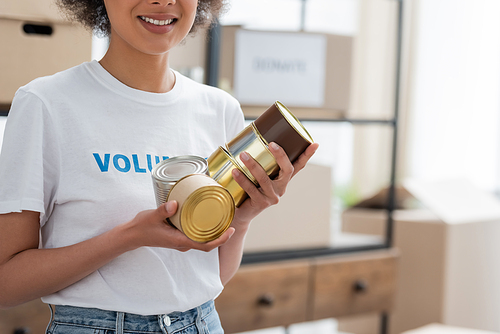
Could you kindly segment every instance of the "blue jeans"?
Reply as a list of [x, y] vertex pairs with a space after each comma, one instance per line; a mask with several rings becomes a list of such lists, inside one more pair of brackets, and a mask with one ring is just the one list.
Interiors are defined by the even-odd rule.
[[218, 315], [215, 309], [213, 301], [209, 301], [198, 307], [184, 312], [175, 312], [168, 314], [145, 316], [127, 313], [88, 308], [84, 308], [69, 306], [56, 306], [51, 321], [48, 326], [46, 334], [152, 334], [193, 334], [197, 333], [202, 334], [224, 334]]

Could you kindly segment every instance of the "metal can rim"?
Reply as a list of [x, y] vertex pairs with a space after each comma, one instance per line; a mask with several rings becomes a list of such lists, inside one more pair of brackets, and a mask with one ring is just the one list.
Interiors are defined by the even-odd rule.
[[[312, 144], [314, 141], [312, 137], [307, 130], [300, 121], [284, 104], [279, 101], [276, 101], [275, 104], [280, 113], [282, 114], [284, 118], [288, 123], [303, 139]], [[297, 123], [300, 128], [299, 130], [291, 121], [288, 117], [289, 116]], [[285, 110], [287, 114], [286, 114], [282, 111]], [[303, 132], [300, 130], [301, 128]]]
[[[174, 183], [178, 181], [180, 177], [162, 177], [162, 175], [159, 175], [159, 171], [166, 166], [177, 161], [184, 161], [199, 162], [201, 165], [194, 165], [200, 167], [199, 170], [195, 168], [195, 173], [202, 173], [202, 171], [206, 173], [208, 170], [208, 165], [206, 161], [203, 157], [195, 155], [182, 155], [180, 156], [176, 156], [163, 160], [154, 166], [151, 172], [152, 177], [157, 181], [167, 183]], [[192, 172], [188, 174], [193, 174]]]
[[234, 166], [248, 178], [255, 186], [259, 186], [259, 185], [255, 177], [244, 170], [246, 169], [242, 167], [228, 150], [224, 146], [220, 146], [220, 147], [223, 152], [228, 158]]
[[[180, 230], [190, 239], [197, 242], [207, 242], [216, 239], [228, 229], [234, 217], [235, 209], [235, 203], [233, 197], [229, 191], [214, 180], [216, 183], [212, 185], [201, 186], [193, 192], [186, 198], [182, 207], [177, 209], [181, 211], [179, 212]], [[224, 215], [225, 219], [217, 224], [211, 231], [215, 231], [215, 233], [207, 232], [205, 237], [200, 234], [202, 233], [194, 233], [192, 228], [184, 228], [189, 225], [185, 225], [188, 220], [187, 216], [190, 214], [191, 205], [196, 204], [193, 200], [199, 197], [207, 188], [211, 188], [212, 192], [217, 190], [218, 194], [224, 194], [224, 199], [228, 202], [224, 206], [224, 208], [229, 210], [228, 214]], [[179, 180], [176, 185], [186, 178], [195, 175], [201, 175], [206, 176], [205, 174], [197, 173], [187, 175]], [[173, 187], [171, 191], [172, 194]]]

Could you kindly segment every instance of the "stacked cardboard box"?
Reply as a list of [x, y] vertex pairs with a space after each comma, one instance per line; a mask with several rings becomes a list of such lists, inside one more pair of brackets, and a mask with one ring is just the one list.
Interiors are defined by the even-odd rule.
[[[500, 324], [496, 313], [500, 302], [500, 290], [496, 289], [496, 283], [500, 277], [500, 262], [498, 261], [500, 228], [500, 201], [492, 195], [476, 188], [471, 183], [461, 180], [446, 180], [438, 182], [406, 182], [402, 188], [398, 190], [398, 208], [394, 213], [394, 246], [400, 250], [398, 293], [396, 299], [395, 309], [390, 318], [390, 333], [396, 334], [432, 323], [442, 323], [448, 325], [500, 332]], [[387, 201], [387, 194], [379, 194], [347, 210], [343, 213], [343, 231], [348, 232], [381, 235], [385, 233], [387, 214], [383, 207]], [[410, 208], [407, 203], [417, 201], [423, 205], [419, 208]]]
[[17, 89], [21, 86], [40, 76], [50, 75], [86, 61], [91, 60], [92, 35], [83, 28], [66, 21], [58, 11], [52, 0], [25, 1], [9, 0], [1, 0], [0, 5], [0, 62], [0, 105], [6, 106], [10, 104]]
[[332, 231], [330, 221], [330, 211], [332, 191], [331, 182], [331, 167], [310, 163], [298, 173], [288, 185], [286, 193], [281, 199], [278, 205], [270, 207], [260, 214], [253, 221], [245, 239], [244, 252], [255, 252], [289, 250], [330, 247], [332, 242]]
[[436, 324], [430, 324], [413, 330], [407, 331], [401, 334], [494, 334], [499, 332], [487, 331], [460, 327], [444, 325], [435, 323]]

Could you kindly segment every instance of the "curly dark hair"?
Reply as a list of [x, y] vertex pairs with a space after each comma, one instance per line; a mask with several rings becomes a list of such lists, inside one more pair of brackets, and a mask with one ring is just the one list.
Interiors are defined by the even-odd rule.
[[[100, 36], [109, 36], [111, 29], [110, 23], [103, 0], [55, 0], [57, 5], [67, 17], [80, 23], [85, 27]], [[223, 13], [226, 8], [226, 0], [199, 0], [195, 20], [193, 26], [190, 31], [190, 34], [194, 34], [198, 29], [207, 27], [214, 23], [217, 18]]]

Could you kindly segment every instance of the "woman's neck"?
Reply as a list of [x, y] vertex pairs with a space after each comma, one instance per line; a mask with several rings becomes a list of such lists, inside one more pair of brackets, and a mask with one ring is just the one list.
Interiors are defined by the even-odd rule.
[[168, 53], [160, 55], [148, 55], [137, 52], [122, 52], [117, 47], [112, 48], [110, 47], [103, 58], [98, 63], [119, 81], [128, 86], [140, 90], [156, 93], [164, 93], [169, 91], [174, 87], [175, 81], [175, 76], [169, 66], [168, 61]]

